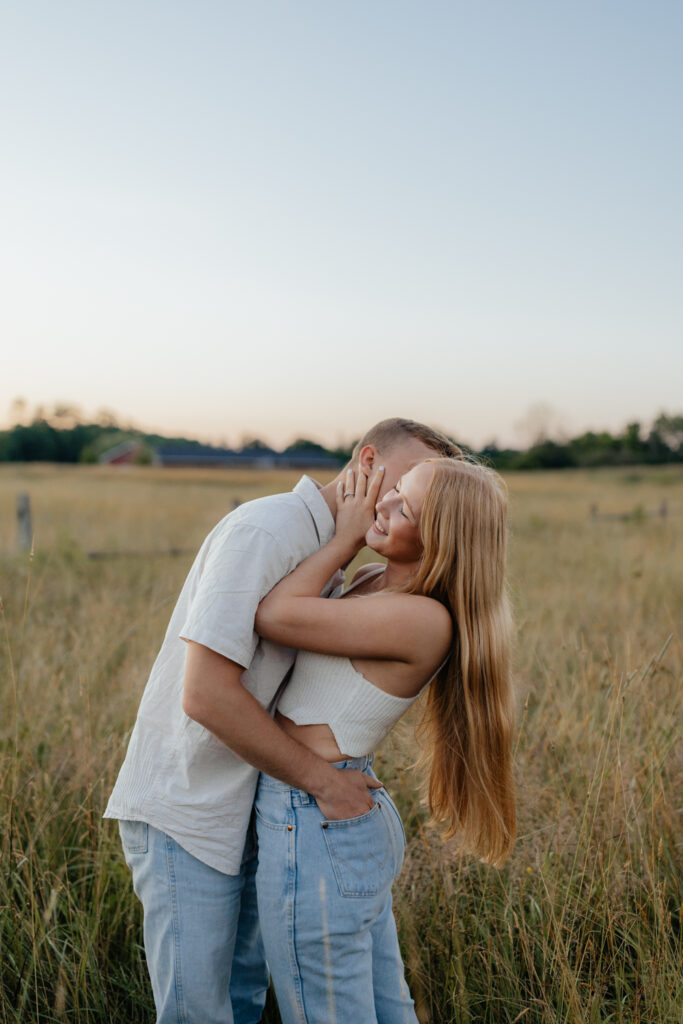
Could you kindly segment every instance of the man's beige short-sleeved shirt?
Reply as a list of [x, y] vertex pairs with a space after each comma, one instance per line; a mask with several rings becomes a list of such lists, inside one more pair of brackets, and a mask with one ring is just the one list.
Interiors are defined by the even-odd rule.
[[259, 771], [239, 758], [209, 731], [185, 715], [181, 706], [188, 639], [203, 645], [244, 666], [243, 684], [264, 707], [268, 709], [295, 656], [294, 651], [261, 639], [254, 631], [254, 618], [258, 603], [275, 583], [332, 537], [335, 523], [316, 483], [304, 475], [292, 492], [248, 502], [226, 516], [206, 538], [190, 571], [171, 618], [167, 632], [145, 689], [126, 755], [104, 817], [144, 821], [165, 832], [201, 861], [227, 874], [238, 874]]

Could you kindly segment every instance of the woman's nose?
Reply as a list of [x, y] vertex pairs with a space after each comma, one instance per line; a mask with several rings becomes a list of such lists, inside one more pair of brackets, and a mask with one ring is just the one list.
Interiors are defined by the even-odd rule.
[[393, 492], [389, 491], [376, 503], [376, 510], [382, 512], [386, 511], [390, 506], [390, 502]]

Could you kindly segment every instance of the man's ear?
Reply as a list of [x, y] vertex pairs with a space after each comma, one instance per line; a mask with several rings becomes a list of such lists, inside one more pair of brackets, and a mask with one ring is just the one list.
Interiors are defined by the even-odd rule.
[[373, 445], [366, 445], [361, 450], [359, 457], [359, 468], [368, 478], [371, 474], [377, 458], [377, 452]]

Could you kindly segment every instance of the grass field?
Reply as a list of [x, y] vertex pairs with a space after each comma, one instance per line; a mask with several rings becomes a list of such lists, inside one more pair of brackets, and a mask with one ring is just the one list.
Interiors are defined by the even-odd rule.
[[[462, 859], [423, 824], [410, 728], [402, 726], [378, 754], [379, 772], [403, 812], [408, 840], [406, 861], [395, 891], [396, 910], [410, 982], [422, 1022], [671, 1024], [683, 1020], [681, 912], [682, 780], [683, 471], [663, 468], [510, 475], [511, 523], [509, 578], [517, 625], [515, 658], [519, 737], [516, 761], [520, 835], [513, 855], [501, 872]], [[239, 500], [291, 487], [295, 474], [6, 465], [0, 467], [0, 846], [0, 1022], [152, 1022], [155, 1016], [140, 954], [141, 918], [121, 855], [116, 827], [100, 817], [123, 756], [142, 689], [194, 551], [210, 528]], [[15, 553], [15, 496], [29, 492], [34, 510], [35, 555]], [[593, 502], [604, 512], [634, 513], [628, 520], [590, 519]], [[665, 500], [671, 514], [665, 519], [644, 515]], [[119, 558], [89, 559], [89, 551], [119, 553]], [[266, 1020], [279, 1019], [270, 1005]]]

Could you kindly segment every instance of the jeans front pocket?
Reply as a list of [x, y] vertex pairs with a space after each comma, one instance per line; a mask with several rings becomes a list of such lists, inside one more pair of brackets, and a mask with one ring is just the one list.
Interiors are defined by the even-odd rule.
[[146, 854], [148, 851], [148, 839], [149, 827], [146, 822], [129, 820], [119, 820], [119, 830], [125, 854]]
[[376, 895], [381, 889], [390, 886], [394, 873], [394, 859], [392, 837], [381, 802], [379, 800], [370, 811], [359, 817], [339, 821], [327, 820], [322, 822], [323, 835], [340, 893], [344, 897], [366, 897]]
[[257, 838], [261, 833], [261, 829], [267, 829], [276, 832], [291, 832], [293, 827], [291, 823], [287, 821], [275, 821], [270, 818], [258, 807], [255, 810], [255, 826]]
[[291, 808], [290, 791], [281, 785], [271, 786], [260, 780], [256, 793], [254, 805], [256, 833], [258, 834], [263, 827], [277, 832], [286, 831], [291, 831], [294, 820]]

